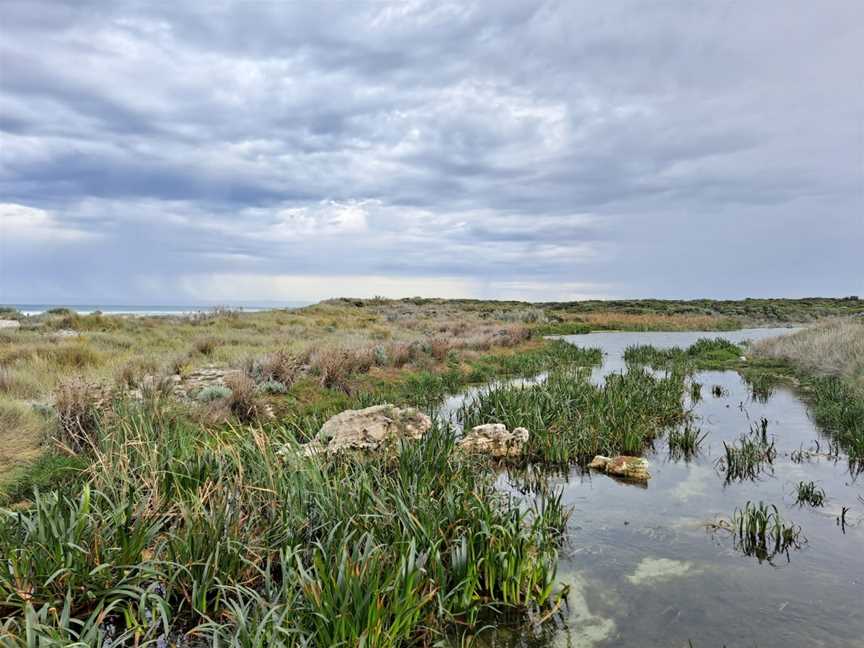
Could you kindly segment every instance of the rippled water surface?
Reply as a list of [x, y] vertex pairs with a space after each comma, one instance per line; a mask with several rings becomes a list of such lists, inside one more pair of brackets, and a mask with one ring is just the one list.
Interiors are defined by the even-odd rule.
[[[804, 402], [789, 388], [779, 387], [766, 399], [756, 399], [738, 373], [713, 371], [696, 373], [695, 380], [703, 384], [703, 400], [695, 405], [698, 426], [708, 434], [699, 456], [689, 462], [669, 459], [665, 437], [657, 440], [648, 457], [652, 478], [645, 489], [598, 474], [582, 474], [578, 468], [550, 480], [564, 491], [564, 501], [573, 508], [559, 567], [558, 579], [571, 585], [567, 606], [558, 624], [547, 624], [540, 637], [500, 630], [491, 642], [494, 646], [653, 646], [736, 647], [864, 647], [864, 501], [864, 474], [855, 480], [842, 453], [837, 457], [824, 456], [828, 440], [814, 426]], [[706, 529], [706, 523], [729, 517], [749, 500], [777, 505], [783, 518], [799, 525], [806, 540], [799, 549], [763, 563], [736, 550], [728, 532]], [[723, 451], [723, 442], [732, 443], [763, 417], [768, 420], [768, 435], [775, 439], [778, 455], [772, 471], [759, 480], [727, 483], [714, 464]], [[603, 333], [566, 337], [573, 344], [599, 347], [606, 353], [604, 366], [595, 371], [595, 380], [607, 372], [626, 370], [621, 355], [628, 344], [687, 347], [701, 337], [716, 337], [718, 333]], [[801, 480], [813, 480], [828, 494], [824, 508], [798, 507], [793, 486]], [[735, 342], [788, 333], [788, 329], [755, 329], [719, 334]], [[817, 441], [823, 454], [795, 463], [791, 453], [802, 448], [815, 450]], [[850, 507], [845, 532], [837, 522], [843, 506]], [[501, 487], [514, 488], [514, 476], [501, 475]], [[722, 387], [723, 396], [712, 396], [713, 385]]]

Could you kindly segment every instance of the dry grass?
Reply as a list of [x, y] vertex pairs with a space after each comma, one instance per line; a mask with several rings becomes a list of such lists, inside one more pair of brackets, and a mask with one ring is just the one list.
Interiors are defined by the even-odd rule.
[[98, 387], [81, 379], [75, 378], [63, 382], [59, 385], [54, 398], [58, 426], [57, 433], [57, 442], [72, 452], [76, 453], [89, 449], [94, 443], [93, 435], [97, 432], [100, 420], [101, 411], [104, 405], [102, 394]]
[[727, 318], [710, 315], [676, 315], [654, 314], [632, 314], [616, 312], [593, 312], [579, 315], [577, 320], [587, 324], [593, 328], [654, 331], [663, 330], [669, 331], [684, 330], [716, 330], [731, 327], [732, 323], [727, 326]]
[[232, 391], [227, 400], [227, 405], [231, 413], [242, 422], [247, 422], [257, 419], [260, 413], [260, 404], [256, 395], [255, 382], [245, 374], [237, 372], [225, 377], [225, 386]]
[[[289, 387], [311, 368], [323, 385], [346, 391], [373, 365], [382, 370], [427, 369], [448, 361], [453, 353], [462, 357], [523, 344], [550, 312], [522, 303], [427, 300], [336, 300], [297, 310], [279, 310], [251, 313], [223, 310], [196, 316], [137, 317], [109, 316], [78, 316], [67, 312], [22, 318], [20, 330], [0, 332], [0, 397], [11, 401], [51, 403], [60, 385], [74, 379], [103, 387], [142, 388], [145, 376], [154, 376], [157, 384], [161, 374], [186, 375], [205, 366], [241, 369], [258, 384], [273, 380]], [[710, 317], [633, 315], [618, 313], [591, 312], [578, 314], [597, 327], [648, 328], [709, 328]], [[68, 328], [75, 332], [75, 336], [59, 336], [57, 332]]]
[[864, 392], [864, 319], [860, 318], [828, 320], [792, 334], [757, 342], [753, 346], [753, 353], [756, 357], [787, 361], [810, 373], [821, 375], [832, 375], [845, 378]]
[[39, 452], [40, 444], [44, 423], [41, 416], [34, 411], [32, 407], [22, 402], [11, 400], [0, 396], [0, 487], [4, 484], [8, 478], [12, 478], [14, 468], [16, 464], [36, 458]]

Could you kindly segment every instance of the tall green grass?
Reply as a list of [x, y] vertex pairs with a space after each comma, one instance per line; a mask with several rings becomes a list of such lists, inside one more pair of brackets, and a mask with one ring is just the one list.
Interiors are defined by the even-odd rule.
[[454, 434], [436, 426], [425, 439], [396, 453], [362, 460], [346, 459], [329, 461], [277, 454], [282, 445], [297, 443], [288, 428], [229, 427], [208, 433], [163, 402], [131, 408], [97, 431], [86, 483], [75, 496], [36, 491], [30, 508], [4, 512], [0, 526], [0, 623], [13, 646], [45, 645], [61, 637], [91, 645], [113, 628], [128, 646], [189, 632], [208, 645], [262, 646], [357, 645], [388, 647], [429, 643], [456, 627], [473, 627], [481, 617], [505, 612], [518, 615], [554, 609], [564, 592], [556, 584], [557, 549], [566, 514], [554, 493], [536, 498], [531, 505], [496, 491], [492, 473], [454, 452]]
[[741, 347], [721, 337], [711, 339], [702, 337], [686, 349], [678, 347], [664, 348], [659, 348], [649, 345], [631, 345], [626, 348], [624, 354], [624, 360], [629, 364], [650, 366], [656, 368], [669, 368], [674, 365], [689, 365], [694, 368], [721, 368], [738, 361], [741, 355]]
[[479, 394], [458, 411], [458, 418], [464, 427], [493, 422], [505, 424], [508, 428], [525, 427], [531, 431], [526, 453], [529, 459], [561, 464], [587, 461], [596, 454], [638, 454], [666, 428], [684, 420], [686, 413], [683, 403], [686, 386], [684, 375], [677, 371], [660, 378], [636, 367], [623, 374], [610, 374], [601, 386], [591, 382], [587, 370], [562, 368], [551, 372], [543, 383], [527, 386], [497, 384]]

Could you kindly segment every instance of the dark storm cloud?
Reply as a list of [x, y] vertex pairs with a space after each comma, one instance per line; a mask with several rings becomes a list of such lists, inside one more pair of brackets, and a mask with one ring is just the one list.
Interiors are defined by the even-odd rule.
[[674, 296], [862, 292], [864, 99], [859, 66], [864, 56], [864, 12], [857, 2], [812, 3], [534, 3], [515, 1], [490, 3], [6, 2], [0, 36], [0, 301], [81, 300], [163, 301], [321, 297], [342, 291], [413, 293], [428, 291], [545, 299], [583, 295]]

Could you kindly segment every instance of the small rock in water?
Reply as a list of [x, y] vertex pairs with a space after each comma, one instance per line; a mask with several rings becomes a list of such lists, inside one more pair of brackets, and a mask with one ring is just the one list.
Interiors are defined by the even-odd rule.
[[499, 424], [487, 424], [476, 426], [457, 443], [458, 448], [470, 453], [485, 454], [497, 458], [517, 457], [523, 455], [524, 445], [528, 440], [530, 434], [526, 428], [516, 428], [512, 431], [508, 431], [505, 425]]
[[642, 482], [647, 481], [651, 476], [647, 469], [648, 464], [646, 460], [640, 457], [624, 456], [617, 456], [613, 458], [597, 455], [592, 460], [588, 465], [589, 468], [603, 471], [607, 474], [625, 479]]

